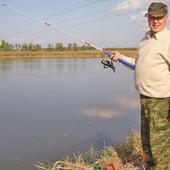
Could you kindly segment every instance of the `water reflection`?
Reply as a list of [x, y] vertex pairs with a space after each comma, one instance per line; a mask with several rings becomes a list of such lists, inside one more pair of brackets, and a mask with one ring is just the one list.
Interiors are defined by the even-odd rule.
[[105, 107], [93, 106], [93, 107], [85, 109], [83, 113], [88, 116], [93, 117], [98, 117], [108, 119], [110, 119], [116, 116], [118, 116], [122, 113], [120, 109]]
[[0, 62], [0, 95], [0, 133], [1, 137], [0, 146], [0, 169], [7, 170], [11, 169], [16, 170], [32, 170], [36, 168], [32, 165], [39, 161], [44, 162], [47, 160], [53, 161], [77, 150], [86, 151], [91, 146], [97, 149], [110, 144], [119, 143], [128, 133], [130, 127], [139, 130], [139, 124], [138, 97], [133, 87], [133, 72], [118, 64], [116, 74], [113, 74], [112, 70], [103, 69], [100, 63], [100, 59], [40, 59], [30, 60], [26, 60], [19, 60]]
[[129, 100], [129, 97], [123, 96], [114, 96], [113, 101], [117, 103], [117, 106], [115, 107], [109, 107], [93, 106], [89, 108], [87, 108], [82, 112], [86, 115], [92, 117], [98, 117], [108, 119], [115, 118], [113, 117], [119, 116], [123, 114], [126, 114], [127, 111], [132, 110], [132, 112], [139, 108], [139, 102], [135, 99], [133, 99], [133, 98]]

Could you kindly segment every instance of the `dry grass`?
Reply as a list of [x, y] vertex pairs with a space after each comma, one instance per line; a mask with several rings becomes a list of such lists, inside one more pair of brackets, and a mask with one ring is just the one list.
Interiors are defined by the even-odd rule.
[[[0, 51], [0, 59], [9, 58], [13, 59], [14, 58], [48, 58], [68, 58], [77, 57], [88, 58], [103, 57], [104, 55], [103, 56], [102, 52], [95, 50], [89, 50], [91, 51], [85, 50], [87, 51], [63, 51], [59, 52], [55, 51], [34, 51], [36, 52], [28, 51]], [[136, 50], [120, 49], [120, 53], [121, 53], [130, 57], [132, 57], [136, 56]]]
[[20, 58], [24, 57], [41, 58], [51, 58], [55, 57], [53, 58], [70, 57], [97, 57], [101, 55], [102, 53], [99, 51], [95, 51], [95, 50], [93, 51], [63, 51], [59, 52], [55, 51], [34, 51], [36, 52], [28, 51], [0, 51], [0, 58], [7, 57], [12, 57], [10, 58], [16, 57]]
[[56, 161], [55, 163], [47, 165], [40, 163], [36, 165], [37, 169], [42, 170], [100, 170], [98, 169], [105, 170], [140, 170], [144, 169], [143, 164], [140, 159], [141, 151], [142, 153], [140, 136], [136, 131], [132, 130], [131, 130], [128, 137], [118, 146], [114, 147], [111, 146], [105, 147], [99, 151], [96, 151], [92, 148], [90, 148], [88, 152], [84, 153], [77, 152], [70, 156], [68, 156], [63, 160]]

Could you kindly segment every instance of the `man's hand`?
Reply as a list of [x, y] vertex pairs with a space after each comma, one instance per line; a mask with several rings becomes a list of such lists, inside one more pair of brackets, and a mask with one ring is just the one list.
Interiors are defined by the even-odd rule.
[[113, 53], [112, 51], [113, 57], [111, 57], [112, 60], [118, 62], [119, 60], [120, 57], [121, 59], [121, 55], [118, 51], [114, 51]]

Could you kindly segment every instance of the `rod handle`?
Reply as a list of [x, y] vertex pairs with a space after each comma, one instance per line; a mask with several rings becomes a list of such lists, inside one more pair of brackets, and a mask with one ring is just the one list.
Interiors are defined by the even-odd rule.
[[[119, 58], [118, 61], [123, 64], [129, 68], [133, 70], [135, 69], [135, 65], [130, 63], [125, 60], [121, 58]], [[105, 51], [103, 51], [103, 53], [111, 58], [114, 56], [111, 52]]]

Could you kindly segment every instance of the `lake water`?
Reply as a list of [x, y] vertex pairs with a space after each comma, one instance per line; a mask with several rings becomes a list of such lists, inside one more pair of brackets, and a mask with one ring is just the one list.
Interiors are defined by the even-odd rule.
[[140, 127], [139, 101], [138, 96], [134, 88], [133, 71], [116, 62], [116, 74], [109, 69], [104, 69], [100, 63], [100, 59], [80, 59], [44, 59], [4, 61], [0, 61], [0, 152], [0, 169], [5, 170], [35, 170], [34, 165], [38, 162], [52, 162], [68, 154], [78, 151], [86, 152], [91, 145], [96, 149], [100, 149], [105, 145], [116, 144], [121, 142], [128, 134], [130, 127], [139, 131]]

